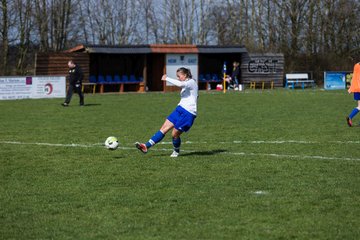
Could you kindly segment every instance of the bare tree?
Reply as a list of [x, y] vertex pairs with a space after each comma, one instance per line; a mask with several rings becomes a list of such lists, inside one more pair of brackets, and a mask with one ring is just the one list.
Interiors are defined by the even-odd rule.
[[355, 46], [360, 46], [359, 42], [360, 33], [359, 28], [360, 30], [359, 24], [355, 19], [360, 19], [359, 14], [359, 7], [356, 8], [356, 2], [352, 0], [344, 1], [346, 0], [342, 0], [337, 2], [335, 8], [340, 10], [335, 12], [335, 29], [336, 35], [332, 37], [335, 37], [334, 45], [330, 46], [334, 49], [338, 51], [335, 52], [339, 55], [344, 55], [348, 54]]
[[289, 1], [284, 1], [282, 5], [281, 6], [286, 11], [284, 12], [289, 14], [284, 16], [289, 20], [288, 24], [290, 24], [289, 28], [290, 48], [290, 54], [294, 54], [294, 55], [298, 53], [300, 49], [299, 42], [301, 35], [301, 31], [306, 15], [306, 11], [308, 4], [309, 0], [291, 0]]
[[145, 32], [145, 39], [143, 39], [146, 43], [157, 42], [159, 41], [159, 32], [158, 19], [156, 15], [155, 9], [154, 2], [153, 0], [139, 0], [139, 9], [143, 14], [138, 16], [141, 18], [140, 22], [144, 22], [143, 26], [140, 24], [138, 28], [141, 32]]
[[26, 56], [29, 50], [31, 39], [30, 40], [31, 35], [30, 34], [33, 28], [33, 20], [32, 16], [33, 12], [31, 0], [15, 0], [15, 5], [17, 16], [17, 20], [18, 44], [17, 42], [18, 47], [18, 51], [16, 69], [17, 74], [24, 74], [25, 62]]
[[[85, 28], [92, 32], [92, 43], [109, 44], [125, 44], [134, 43], [133, 40], [136, 39], [137, 28], [139, 13], [139, 7], [137, 1], [125, 0], [120, 1], [112, 0], [101, 0], [100, 3], [94, 0], [90, 0], [86, 6], [87, 15], [83, 21], [88, 21], [90, 26]], [[96, 8], [96, 12], [92, 10]]]
[[2, 42], [2, 57], [3, 67], [2, 65], [3, 70], [3, 74], [7, 74], [7, 67], [8, 57], [9, 45], [8, 32], [9, 28], [8, 11], [8, 5], [7, 0], [2, 0], [1, 8], [2, 18], [1, 34]]
[[189, 44], [194, 42], [194, 37], [196, 26], [195, 22], [196, 18], [196, 7], [195, 0], [188, 1], [184, 0], [171, 0], [169, 1], [164, 1], [162, 4], [162, 9], [160, 14], [162, 22], [162, 30], [164, 41], [162, 42], [170, 42], [180, 44]]
[[266, 26], [268, 39], [267, 46], [267, 51], [276, 51], [277, 40], [276, 33], [276, 27], [277, 29], [276, 23], [276, 19], [275, 17], [277, 12], [276, 5], [270, 0], [264, 0], [265, 7], [266, 11]]
[[209, 34], [211, 30], [211, 25], [209, 13], [212, 5], [212, 3], [205, 0], [200, 0], [198, 8], [198, 14], [195, 15], [198, 16], [197, 23], [197, 27], [198, 31], [195, 31], [199, 34], [197, 34], [197, 38], [194, 40], [201, 45], [205, 45], [209, 43]]
[[168, 12], [169, 13], [167, 17], [168, 17], [168, 22], [169, 22], [171, 27], [171, 31], [174, 35], [173, 36], [173, 41], [178, 44], [182, 43], [181, 34], [181, 12], [180, 5], [181, 7], [181, 2], [177, 0], [172, 0], [168, 2], [170, 3], [169, 8], [170, 8]]
[[[50, 10], [51, 15], [50, 28], [50, 44], [52, 50], [57, 51], [64, 49], [66, 45], [68, 40], [69, 26], [71, 19], [72, 10], [76, 7], [73, 5], [71, 0], [53, 0], [50, 7], [51, 11]], [[78, 28], [77, 24], [75, 27]]]
[[50, 18], [48, 14], [49, 10], [48, 8], [47, 1], [45, 0], [35, 0], [35, 17], [37, 25], [40, 43], [40, 50], [45, 52], [49, 51], [49, 33], [48, 22]]
[[[58, 51], [68, 47], [69, 38], [71, 34], [76, 34], [78, 30], [78, 26], [77, 24], [78, 18], [73, 19], [74, 13], [78, 5], [76, 0], [35, 0], [35, 15], [36, 25], [38, 30], [38, 34], [40, 41], [40, 49], [45, 52], [50, 51]], [[71, 24], [73, 24], [71, 29], [70, 26]]]
[[195, 0], [185, 1], [187, 0], [184, 1], [183, 14], [181, 15], [182, 23], [182, 30], [183, 42], [186, 44], [191, 44], [194, 42], [195, 16], [196, 9]]
[[226, 13], [228, 13], [224, 16], [227, 18], [227, 38], [229, 38], [228, 43], [231, 44], [240, 44], [242, 40], [241, 32], [241, 12], [242, 8], [240, 2], [236, 0], [227, 0], [226, 3]]
[[318, 11], [317, 18], [317, 24], [319, 27], [317, 34], [320, 34], [320, 38], [314, 41], [319, 47], [321, 55], [330, 53], [340, 55], [348, 54], [359, 45], [359, 23], [360, 19], [358, 15], [360, 4], [357, 0], [321, 0], [317, 2]]
[[227, 10], [226, 6], [222, 5], [214, 5], [211, 11], [212, 17], [213, 18], [211, 18], [214, 31], [214, 36], [217, 40], [217, 44], [222, 45], [227, 45], [228, 43], [228, 39], [227, 34], [228, 30], [227, 27], [228, 25]]
[[[266, 40], [267, 36], [266, 27], [266, 10], [263, 3], [261, 2], [256, 5], [258, 6], [256, 10], [255, 9], [253, 15], [254, 19], [253, 18], [254, 23], [256, 36], [254, 40], [258, 43], [257, 44], [256, 48], [260, 51], [265, 51], [266, 47]], [[254, 8], [255, 3], [254, 1], [252, 3]]]
[[315, 54], [318, 52], [319, 46], [319, 35], [318, 30], [320, 16], [319, 18], [320, 5], [319, 7], [320, 0], [314, 0], [309, 3], [309, 6], [307, 16], [306, 26], [304, 32], [305, 30], [305, 52], [309, 55]]
[[92, 7], [92, 1], [79, 1], [79, 11], [80, 9], [79, 18], [79, 27], [81, 30], [83, 38], [85, 44], [96, 43], [97, 35], [95, 29], [95, 22], [92, 14], [92, 10], [91, 5]]
[[8, 69], [10, 61], [17, 68], [17, 72], [22, 73], [25, 67], [25, 57], [29, 50], [29, 45], [37, 45], [42, 52], [59, 51], [80, 43], [93, 44], [133, 44], [165, 43], [188, 44], [218, 44], [222, 45], [237, 44], [243, 44], [250, 52], [263, 51], [283, 52], [290, 66], [298, 57], [321, 56], [321, 59], [345, 59], [349, 56], [356, 56], [360, 53], [359, 41], [360, 43], [359, 19], [360, 4], [359, 0], [193, 0], [25, 0], [1, 0], [0, 21], [1, 66], [4, 74]]
[[117, 33], [118, 43], [121, 44], [139, 44], [140, 40], [135, 37], [137, 34], [137, 29], [140, 23], [139, 20], [139, 5], [138, 1], [128, 0], [124, 0], [122, 4], [118, 4], [119, 7], [118, 12], [117, 18], [119, 19], [119, 23], [118, 23], [120, 27], [118, 32]]

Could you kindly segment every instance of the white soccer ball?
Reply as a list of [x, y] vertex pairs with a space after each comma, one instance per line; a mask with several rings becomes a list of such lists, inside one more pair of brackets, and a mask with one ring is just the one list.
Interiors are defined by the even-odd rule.
[[112, 136], [108, 137], [105, 141], [105, 147], [110, 150], [116, 150], [118, 148], [119, 144], [118, 139], [116, 137]]

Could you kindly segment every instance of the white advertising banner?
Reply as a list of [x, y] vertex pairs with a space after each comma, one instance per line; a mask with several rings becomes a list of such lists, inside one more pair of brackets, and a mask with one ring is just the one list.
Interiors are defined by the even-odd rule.
[[27, 77], [0, 77], [0, 100], [24, 99], [33, 98], [61, 98], [65, 97], [66, 87], [66, 76], [49, 76], [33, 77], [29, 76]]
[[[198, 55], [196, 54], [167, 54], [166, 57], [166, 73], [168, 77], [172, 78], [177, 79], [176, 74], [176, 70], [181, 67], [189, 68], [191, 72], [194, 79], [198, 79]], [[166, 81], [167, 86], [172, 86], [172, 84], [167, 82]]]

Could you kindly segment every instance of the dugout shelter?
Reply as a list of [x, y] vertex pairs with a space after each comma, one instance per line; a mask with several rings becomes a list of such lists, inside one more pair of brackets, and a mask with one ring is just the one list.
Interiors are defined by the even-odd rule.
[[[72, 59], [82, 67], [85, 76], [84, 83], [93, 82], [103, 85], [103, 92], [110, 91], [117, 91], [118, 83], [126, 83], [121, 85], [124, 91], [135, 91], [139, 92], [150, 91], [173, 91], [178, 89], [170, 86], [165, 82], [161, 81], [161, 76], [166, 73], [173, 78], [177, 68], [181, 66], [189, 67], [193, 73], [193, 77], [199, 81], [199, 89], [205, 89], [206, 83], [209, 82], [214, 85], [221, 82], [223, 74], [223, 66], [226, 61], [227, 73], [231, 74], [233, 60], [241, 63], [241, 79], [242, 83], [247, 84], [253, 81], [264, 81], [264, 78], [275, 82], [275, 86], [283, 86], [283, 55], [257, 55], [254, 62], [244, 46], [213, 46], [191, 45], [165, 44], [135, 45], [84, 45], [82, 44], [63, 52], [53, 53], [37, 53], [36, 60], [35, 75], [67, 75], [68, 71], [67, 65], [67, 61]], [[276, 71], [276, 74], [269, 74], [268, 64], [271, 63], [273, 73]], [[264, 60], [262, 56], [266, 58], [278, 58], [276, 59]]]

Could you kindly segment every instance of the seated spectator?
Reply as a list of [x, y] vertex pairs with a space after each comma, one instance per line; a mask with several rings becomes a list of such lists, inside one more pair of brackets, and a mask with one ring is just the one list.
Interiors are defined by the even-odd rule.
[[233, 63], [233, 67], [231, 77], [228, 77], [228, 80], [224, 79], [227, 81], [229, 81], [230, 85], [230, 88], [232, 88], [236, 90], [240, 89], [239, 88], [240, 71], [239, 62], [235, 61]]

